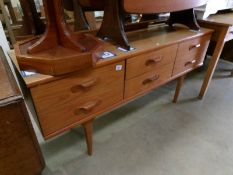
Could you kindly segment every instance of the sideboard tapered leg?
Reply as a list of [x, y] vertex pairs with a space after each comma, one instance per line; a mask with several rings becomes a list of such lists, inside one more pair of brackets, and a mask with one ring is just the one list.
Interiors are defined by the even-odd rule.
[[84, 129], [85, 133], [86, 140], [87, 146], [87, 151], [88, 155], [89, 155], [91, 156], [93, 152], [93, 120], [92, 120], [90, 121], [89, 121], [83, 124]]
[[182, 76], [177, 79], [177, 83], [175, 95], [173, 101], [173, 103], [177, 103], [180, 92], [185, 78], [185, 75]]

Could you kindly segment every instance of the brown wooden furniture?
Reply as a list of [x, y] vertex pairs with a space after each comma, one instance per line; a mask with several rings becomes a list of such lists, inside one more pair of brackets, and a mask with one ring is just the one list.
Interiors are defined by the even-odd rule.
[[104, 18], [101, 26], [97, 36], [103, 39], [107, 38], [111, 39], [125, 49], [130, 50], [130, 45], [127, 38], [124, 28], [124, 13], [138, 13], [147, 14], [154, 13], [171, 12], [171, 15], [168, 24], [172, 27], [174, 23], [179, 23], [187, 25], [190, 28], [194, 30], [200, 30], [198, 25], [192, 8], [203, 5], [208, 1], [206, 0], [163, 0], [140, 0], [136, 3], [132, 0], [110, 0], [106, 1], [102, 0], [77, 0], [84, 9], [85, 10], [104, 10]]
[[[75, 33], [71, 31], [65, 22], [64, 17], [62, 0], [44, 0], [45, 12], [47, 16], [47, 26], [46, 31], [42, 37], [38, 38], [33, 38], [15, 45], [16, 55], [21, 68], [24, 69], [31, 69], [40, 73], [52, 75], [60, 75], [91, 67], [96, 63], [97, 59], [93, 53], [101, 49], [102, 42], [92, 35], [81, 33]], [[105, 13], [103, 21], [100, 29], [97, 34], [102, 38], [108, 37], [119, 43], [121, 47], [130, 50], [130, 48], [123, 24], [123, 18], [124, 12], [130, 12], [131, 9], [125, 7], [128, 1], [124, 1], [122, 5], [120, 0], [110, 0], [104, 2]], [[200, 30], [192, 9], [185, 10], [177, 13], [176, 10], [189, 8], [192, 4], [197, 6], [202, 4], [207, 0], [200, 0], [194, 3], [194, 0], [189, 0], [188, 3], [184, 3], [181, 7], [173, 8], [172, 4], [176, 5], [177, 1], [163, 9], [172, 11], [168, 23], [170, 27], [177, 22], [188, 25], [190, 27], [195, 30]], [[143, 5], [138, 13], [149, 13], [148, 9]], [[151, 1], [150, 1], [141, 4], [157, 5]], [[98, 8], [99, 0], [94, 8]], [[159, 10], [156, 5], [154, 11]], [[187, 18], [182, 18], [184, 14]], [[124, 11], [123, 10], [121, 5], [124, 6]], [[82, 4], [83, 8], [86, 6]], [[184, 2], [180, 0], [179, 2]]]
[[[212, 57], [210, 61], [206, 75], [198, 98], [202, 99], [205, 95], [209, 86], [215, 70], [218, 62], [220, 58], [221, 53], [225, 43], [226, 42], [233, 39], [233, 12], [229, 12], [231, 13], [227, 13], [212, 15], [206, 19], [202, 20], [199, 20], [200, 25], [203, 27], [209, 28], [214, 30], [214, 33], [211, 39], [211, 41], [215, 42], [216, 44]], [[232, 73], [233, 75], [233, 70]]]
[[[10, 11], [9, 4], [11, 3], [4, 4], [7, 2], [10, 2], [8, 1], [0, 1], [0, 10], [1, 14], [0, 12], [1, 22], [6, 25], [5, 33], [10, 42], [11, 46], [15, 43], [16, 40], [15, 39], [14, 33], [11, 25], [11, 22], [8, 15], [8, 11]], [[13, 15], [12, 20], [13, 22], [14, 17]], [[7, 7], [9, 8], [7, 12], [7, 10], [6, 6]], [[8, 6], [6, 5], [8, 4]]]
[[[157, 13], [165, 12], [180, 11], [186, 9], [191, 9], [191, 8], [203, 5], [208, 1], [204, 0], [171, 0], [162, 0], [164, 1], [158, 0], [138, 0], [136, 4], [134, 0], [118, 0], [116, 1], [120, 2], [125, 12], [130, 13], [152, 13], [159, 12]], [[86, 8], [92, 9], [92, 8], [101, 10], [104, 9], [105, 5], [106, 5], [104, 0], [78, 0], [81, 5]]]
[[[174, 101], [177, 101], [178, 96], [181, 89], [183, 78], [187, 73], [202, 65], [209, 42], [211, 36], [212, 30], [202, 29], [198, 32], [194, 32], [180, 26], [176, 26], [173, 30], [169, 30], [168, 26], [164, 24], [159, 24], [143, 30], [130, 32], [129, 39], [132, 45], [136, 50], [129, 52], [123, 52], [117, 49], [113, 44], [105, 42], [103, 46], [103, 51], [109, 51], [117, 55], [107, 59], [99, 59], [94, 67], [92, 68], [61, 76], [51, 76], [38, 74], [23, 78], [27, 86], [30, 90], [37, 114], [37, 118], [39, 121], [41, 130], [45, 139], [51, 138], [78, 125], [84, 125], [88, 147], [88, 153], [92, 154], [92, 129], [93, 119], [104, 113], [129, 102], [134, 99], [170, 81], [178, 78], [179, 80]], [[97, 58], [102, 52], [95, 52]]]
[[33, 37], [33, 36], [42, 34], [45, 30], [45, 26], [44, 22], [40, 19], [40, 15], [37, 12], [34, 0], [19, 0], [22, 10], [22, 20], [17, 19], [15, 12], [11, 4], [11, 0], [5, 0], [0, 2], [0, 7], [4, 17], [4, 24], [6, 25], [7, 29], [5, 32], [7, 37], [9, 38], [10, 44], [12, 48], [16, 41], [18, 41]]
[[[159, 13], [164, 12], [168, 12], [181, 11], [185, 9], [191, 9], [191, 8], [200, 6], [206, 4], [207, 1], [205, 0], [138, 0], [136, 4], [134, 0], [123, 0], [123, 7], [126, 12], [131, 13], [136, 13], [140, 12], [141, 13], [155, 13], [155, 12]], [[92, 0], [94, 1], [96, 0]]]
[[37, 175], [41, 173], [45, 166], [43, 158], [31, 123], [22, 97], [6, 61], [2, 49], [0, 49], [0, 129], [0, 175]]
[[12, 21], [12, 23], [17, 23], [17, 19], [15, 14], [14, 11], [11, 1], [12, 0], [3, 0], [4, 3], [7, 7], [10, 17]]
[[[74, 15], [74, 29], [75, 31], [86, 30], [93, 30], [97, 29], [95, 16], [94, 15], [93, 9], [90, 10], [93, 12], [89, 12], [90, 9], [82, 8], [77, 0], [63, 0], [63, 3], [64, 9], [71, 11], [73, 11]], [[125, 14], [124, 17], [124, 29], [126, 32], [134, 30], [138, 30], [143, 28], [147, 28], [150, 24], [159, 23], [165, 23], [167, 20], [159, 18], [160, 17], [156, 14], [143, 14], [141, 18], [139, 18], [137, 22], [132, 22], [130, 14]]]
[[96, 22], [94, 12], [87, 12], [85, 13], [79, 4], [77, 0], [63, 0], [63, 4], [64, 8], [65, 9], [69, 11], [73, 11], [74, 17], [74, 31], [87, 30], [93, 29], [92, 30], [96, 29]]
[[62, 0], [64, 9], [71, 11], [75, 12], [74, 13], [74, 30], [77, 31], [82, 30], [86, 30], [90, 29], [90, 27], [87, 21], [87, 19], [85, 13], [84, 14], [83, 10], [76, 0]]
[[59, 75], [83, 69], [90, 67], [95, 64], [96, 60], [92, 54], [92, 52], [100, 48], [102, 42], [96, 38], [92, 35], [88, 35], [83, 33], [75, 33], [70, 30], [66, 24], [63, 15], [62, 0], [44, 0], [44, 4], [45, 10], [47, 17], [47, 25], [46, 32], [40, 38], [36, 37], [16, 44], [15, 48], [18, 61], [22, 69], [31, 69], [37, 71], [41, 73], [53, 75]]
[[43, 21], [41, 19], [39, 14], [38, 14], [34, 0], [19, 0], [22, 10], [23, 14], [22, 31], [22, 35], [39, 35], [44, 33], [45, 29], [45, 25]]

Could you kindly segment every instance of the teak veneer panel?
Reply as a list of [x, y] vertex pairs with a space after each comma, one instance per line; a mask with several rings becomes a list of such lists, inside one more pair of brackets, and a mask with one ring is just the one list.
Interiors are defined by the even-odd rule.
[[137, 77], [127, 80], [126, 79], [125, 92], [125, 99], [130, 98], [138, 94], [140, 94], [143, 92], [149, 91], [163, 84], [169, 80], [170, 80], [171, 77], [174, 64], [172, 61], [170, 64], [165, 65], [162, 67], [149, 72]]
[[[42, 130], [43, 134], [45, 138], [54, 133], [76, 123], [81, 123], [86, 118], [92, 116], [97, 112], [115, 104], [123, 100], [124, 82], [124, 73], [125, 65], [123, 61], [119, 63], [110, 65], [105, 67], [92, 70], [83, 71], [71, 76], [64, 79], [59, 80], [48, 83], [41, 86], [37, 86], [31, 89], [31, 92], [38, 116]], [[116, 70], [117, 66], [121, 66], [121, 70]]]
[[[123, 7], [124, 11], [128, 13], [146, 13], [150, 14], [166, 12], [171, 12], [180, 11], [186, 9], [191, 9], [195, 7], [201, 6], [205, 4], [206, 4], [207, 0], [137, 0], [136, 4], [134, 0], [118, 0], [121, 7]], [[77, 0], [84, 9], [95, 10], [104, 10], [105, 6], [105, 1], [103, 0]]]
[[204, 64], [203, 63], [206, 53], [207, 49], [209, 45], [211, 35], [205, 35], [207, 36], [200, 37], [190, 40], [184, 42], [180, 44], [178, 48], [176, 60], [173, 73], [173, 76], [179, 75], [194, 69], [197, 67], [199, 67]]
[[41, 173], [45, 166], [43, 158], [34, 132], [31, 123], [24, 103], [22, 98], [14, 101], [10, 101], [9, 104], [3, 107], [0, 107], [0, 136], [1, 140], [0, 145], [0, 174], [3, 175], [28, 175], [37, 174]]
[[123, 5], [126, 12], [131, 13], [156, 13], [169, 12], [180, 11], [186, 9], [190, 9], [194, 7], [202, 6], [202, 5], [206, 4], [207, 0], [137, 0], [136, 4], [135, 1], [136, 0], [123, 0]]
[[168, 64], [174, 64], [177, 50], [179, 45], [175, 44], [174, 45], [162, 48], [155, 51], [150, 52], [127, 59], [127, 66], [126, 75], [126, 79], [129, 79], [142, 74], [148, 72], [159, 69], [162, 67], [167, 65]]

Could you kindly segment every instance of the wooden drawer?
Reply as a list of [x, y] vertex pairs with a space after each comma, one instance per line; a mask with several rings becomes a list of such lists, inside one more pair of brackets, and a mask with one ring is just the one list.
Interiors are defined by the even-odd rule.
[[[122, 100], [123, 100], [124, 78], [124, 62], [119, 62], [121, 63], [110, 65], [105, 67], [83, 72], [76, 75], [71, 76], [64, 79], [48, 83], [48, 84], [41, 85], [31, 89], [33, 99], [37, 112], [42, 131], [45, 138], [52, 134], [59, 132], [70, 127], [75, 124], [99, 111], [104, 109]], [[119, 66], [123, 67], [119, 70]]]
[[202, 65], [203, 63], [210, 40], [211, 35], [204, 35], [206, 36], [199, 37], [195, 39], [184, 42], [180, 44], [179, 45], [176, 59], [173, 74], [173, 76], [176, 76], [185, 73], [194, 69]]
[[147, 72], [149, 72], [159, 68], [162, 66], [169, 64], [174, 64], [178, 45], [176, 45], [178, 44], [163, 48], [159, 50], [155, 51], [145, 54], [137, 56], [127, 60], [126, 80], [127, 79], [129, 79]]
[[159, 86], [167, 81], [169, 81], [172, 73], [173, 65], [174, 64], [168, 64], [164, 66], [157, 70], [152, 71], [144, 74], [140, 76], [136, 77], [126, 81], [125, 98], [129, 98], [141, 93], [145, 92]]

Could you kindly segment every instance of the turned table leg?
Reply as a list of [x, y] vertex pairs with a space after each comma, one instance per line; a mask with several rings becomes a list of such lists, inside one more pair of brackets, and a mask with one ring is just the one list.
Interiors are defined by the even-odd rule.
[[182, 76], [177, 79], [177, 83], [175, 95], [173, 101], [173, 103], [177, 103], [180, 92], [185, 78], [185, 75]]
[[87, 146], [87, 151], [88, 155], [89, 155], [91, 156], [93, 152], [93, 120], [92, 120], [90, 121], [89, 121], [83, 124], [85, 134]]

